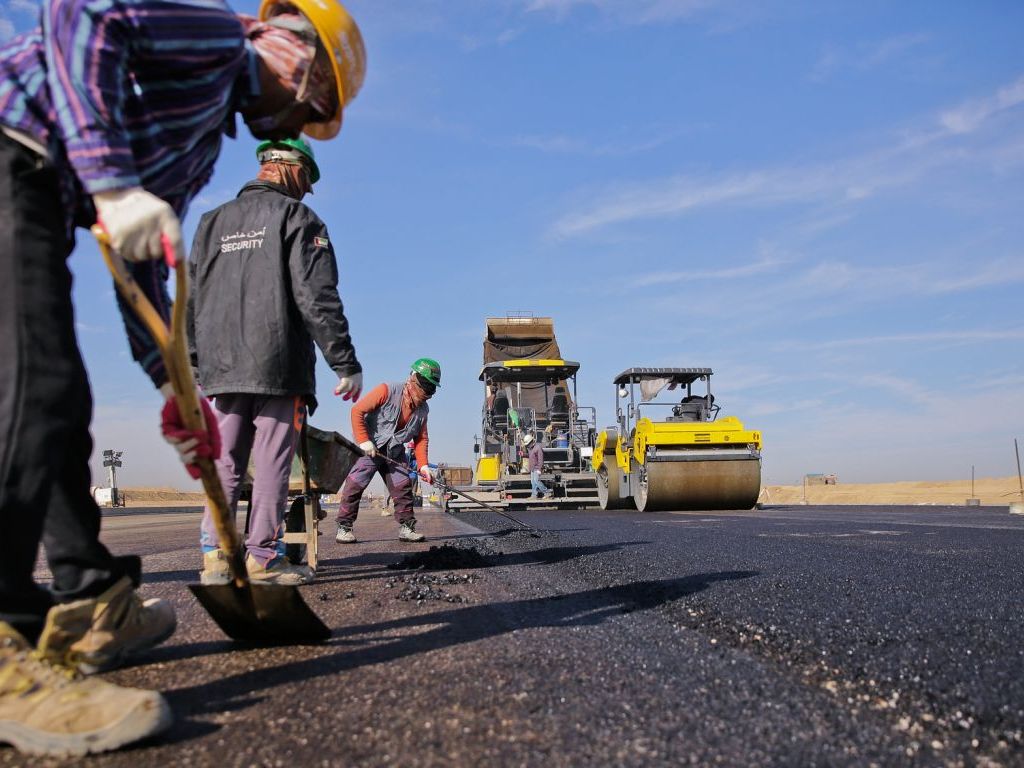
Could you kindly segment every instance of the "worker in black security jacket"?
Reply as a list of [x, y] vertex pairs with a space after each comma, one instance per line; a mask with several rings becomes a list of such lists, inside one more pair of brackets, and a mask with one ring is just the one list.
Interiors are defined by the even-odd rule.
[[[263, 142], [257, 149], [260, 175], [243, 187], [235, 199], [203, 215], [193, 243], [190, 266], [192, 276], [188, 315], [190, 348], [204, 394], [213, 398], [222, 440], [221, 458], [215, 463], [233, 514], [252, 452], [254, 474], [246, 564], [253, 585], [308, 583], [314, 576], [308, 567], [290, 563], [285, 555], [283, 537], [289, 474], [305, 411], [315, 409], [315, 342], [339, 379], [334, 393], [354, 402], [362, 389], [362, 376], [337, 288], [339, 270], [325, 224], [302, 200], [320, 176], [311, 147], [302, 138]], [[203, 559], [202, 584], [227, 584], [231, 576], [208, 508], [200, 530]]]

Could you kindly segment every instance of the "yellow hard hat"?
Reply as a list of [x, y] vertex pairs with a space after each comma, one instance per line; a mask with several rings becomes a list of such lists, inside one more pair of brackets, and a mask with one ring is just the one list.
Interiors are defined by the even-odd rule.
[[343, 110], [356, 96], [362, 86], [366, 69], [366, 54], [361, 34], [354, 20], [342, 4], [334, 0], [262, 0], [259, 12], [259, 20], [264, 21], [280, 12], [296, 10], [308, 18], [315, 28], [321, 42], [331, 58], [338, 98], [338, 110], [327, 122], [307, 123], [303, 128], [303, 132], [312, 138], [326, 140], [335, 137], [340, 130]]

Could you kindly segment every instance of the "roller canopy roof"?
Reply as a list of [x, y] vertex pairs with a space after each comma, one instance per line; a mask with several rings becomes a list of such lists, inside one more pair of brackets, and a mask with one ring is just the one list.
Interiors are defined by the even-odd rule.
[[663, 368], [636, 367], [625, 370], [614, 379], [614, 384], [618, 385], [646, 379], [670, 379], [672, 383], [679, 385], [688, 385], [704, 376], [710, 376], [714, 372], [709, 368]]
[[570, 377], [575, 376], [580, 366], [578, 362], [563, 360], [524, 359], [520, 360], [510, 360], [488, 363], [482, 367], [479, 377], [480, 381], [509, 382], [523, 382], [556, 383]]

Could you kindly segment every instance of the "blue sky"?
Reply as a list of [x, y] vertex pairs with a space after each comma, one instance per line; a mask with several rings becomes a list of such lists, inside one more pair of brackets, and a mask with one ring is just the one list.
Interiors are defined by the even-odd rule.
[[[518, 310], [553, 316], [564, 357], [580, 361], [580, 404], [597, 406], [600, 424], [612, 422], [613, 375], [632, 365], [711, 367], [722, 410], [764, 432], [764, 482], [796, 483], [804, 472], [837, 472], [841, 482], [959, 478], [1014, 475], [1013, 438], [1024, 438], [1024, 245], [1024, 47], [1024, 4], [1017, 2], [756, 2], [741, 0], [352, 0], [348, 5], [364, 31], [369, 57], [368, 77], [337, 141], [315, 145], [324, 175], [309, 203], [327, 223], [340, 260], [341, 293], [369, 384], [403, 377], [411, 360], [425, 354], [443, 362], [445, 383], [431, 406], [432, 459], [468, 463], [480, 419], [483, 318]], [[83, 232], [74, 265], [79, 330], [97, 400], [94, 433], [98, 447], [125, 450], [121, 485], [192, 485], [158, 435], [158, 399], [129, 358], [106, 273]], [[248, 136], [226, 144], [216, 174], [184, 222], [189, 238], [202, 211], [228, 200], [255, 172], [254, 141]], [[348, 406], [330, 395], [334, 376], [320, 362], [318, 426], [348, 431]], [[34, 3], [3, 3], [0, 35], [33, 25]], [[233, 4], [251, 14], [256, 3]]]

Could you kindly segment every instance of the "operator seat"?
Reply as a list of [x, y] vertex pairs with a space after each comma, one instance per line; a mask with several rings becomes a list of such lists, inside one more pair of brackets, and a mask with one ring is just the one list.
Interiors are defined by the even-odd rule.
[[495, 394], [491, 411], [492, 419], [495, 428], [502, 431], [506, 431], [508, 426], [508, 421], [507, 414], [510, 406], [510, 402], [507, 396], [502, 390]]
[[564, 393], [560, 392], [556, 392], [553, 396], [549, 411], [550, 417], [550, 422], [555, 425], [564, 426], [568, 425], [569, 410], [568, 399]]
[[673, 407], [672, 411], [673, 415], [680, 421], [689, 422], [702, 422], [707, 420], [713, 398], [702, 396], [692, 395], [688, 395], [681, 400], [680, 404]]

